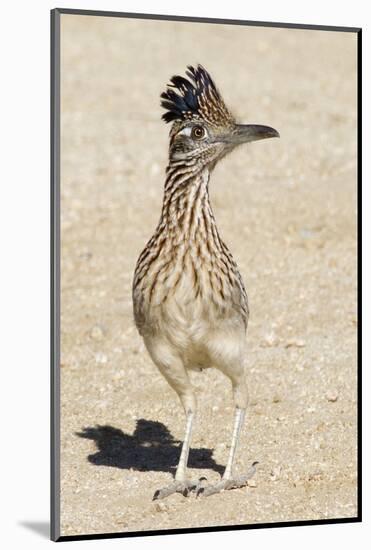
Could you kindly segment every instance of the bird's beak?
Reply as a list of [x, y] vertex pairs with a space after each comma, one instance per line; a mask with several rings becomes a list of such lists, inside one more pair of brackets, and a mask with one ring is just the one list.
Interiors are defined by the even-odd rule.
[[231, 133], [230, 138], [231, 143], [236, 145], [269, 138], [276, 137], [281, 137], [278, 131], [271, 127], [262, 125], [247, 124], [245, 125], [236, 125], [233, 132]]

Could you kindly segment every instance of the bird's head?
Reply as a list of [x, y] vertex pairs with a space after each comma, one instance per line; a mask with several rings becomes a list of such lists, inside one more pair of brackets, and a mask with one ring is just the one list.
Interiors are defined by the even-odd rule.
[[189, 65], [186, 74], [187, 78], [180, 76], [173, 76], [165, 92], [161, 94], [161, 105], [167, 111], [161, 116], [165, 122], [174, 122], [170, 131], [170, 161], [183, 161], [187, 163], [197, 163], [201, 168], [207, 166], [211, 169], [215, 166], [216, 162], [240, 144], [272, 137], [279, 137], [279, 133], [271, 127], [253, 124], [237, 124], [234, 118], [226, 106], [210, 75], [202, 66], [198, 64], [197, 69]]

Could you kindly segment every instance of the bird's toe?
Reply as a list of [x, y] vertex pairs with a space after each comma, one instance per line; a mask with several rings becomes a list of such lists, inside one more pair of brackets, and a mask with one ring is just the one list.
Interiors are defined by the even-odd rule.
[[153, 500], [157, 500], [165, 498], [175, 493], [180, 493], [185, 497], [189, 496], [193, 492], [197, 493], [203, 486], [203, 482], [207, 480], [204, 476], [195, 481], [189, 480], [179, 481], [175, 480], [173, 483], [155, 491], [153, 498]]
[[249, 480], [255, 475], [258, 462], [254, 462], [247, 472], [246, 474], [240, 476], [228, 478], [223, 478], [218, 482], [214, 484], [204, 487], [204, 486], [199, 487], [197, 491], [197, 496], [209, 496], [213, 494], [219, 493], [225, 490], [242, 488], [246, 486]]

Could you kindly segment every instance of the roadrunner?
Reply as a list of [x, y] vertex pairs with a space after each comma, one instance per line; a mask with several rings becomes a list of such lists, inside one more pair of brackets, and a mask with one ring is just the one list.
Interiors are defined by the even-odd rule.
[[[161, 216], [157, 228], [137, 261], [133, 284], [134, 320], [153, 361], [180, 399], [186, 413], [186, 429], [178, 465], [173, 483], [155, 492], [154, 499], [163, 498], [175, 492], [181, 492], [186, 496], [192, 491], [207, 496], [220, 491], [245, 486], [252, 470], [241, 476], [235, 476], [233, 466], [239, 435], [243, 424], [248, 398], [245, 376], [246, 334], [249, 312], [246, 291], [235, 261], [219, 234], [209, 199], [208, 187], [210, 175], [217, 162], [240, 144], [262, 139], [280, 136], [276, 130], [265, 125], [238, 125], [226, 106], [210, 75], [202, 66], [188, 66], [186, 77], [174, 76], [162, 96], [161, 106], [167, 111], [161, 116], [166, 123], [171, 122], [169, 154]], [[214, 485], [205, 486], [203, 477], [195, 482], [187, 478], [186, 471], [193, 423], [196, 411], [196, 398], [187, 371], [208, 368], [216, 367], [231, 380], [235, 405], [235, 416], [229, 457], [222, 479]]]

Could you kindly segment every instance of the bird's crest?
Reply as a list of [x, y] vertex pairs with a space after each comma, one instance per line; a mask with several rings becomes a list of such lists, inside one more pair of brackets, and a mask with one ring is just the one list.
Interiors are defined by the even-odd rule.
[[173, 76], [170, 81], [167, 91], [161, 94], [161, 106], [167, 111], [162, 115], [162, 119], [166, 122], [190, 120], [203, 120], [208, 123], [215, 126], [224, 125], [229, 125], [234, 123], [234, 119], [225, 104], [209, 73], [199, 64], [196, 68], [188, 65], [186, 73], [188, 79], [181, 76]]

